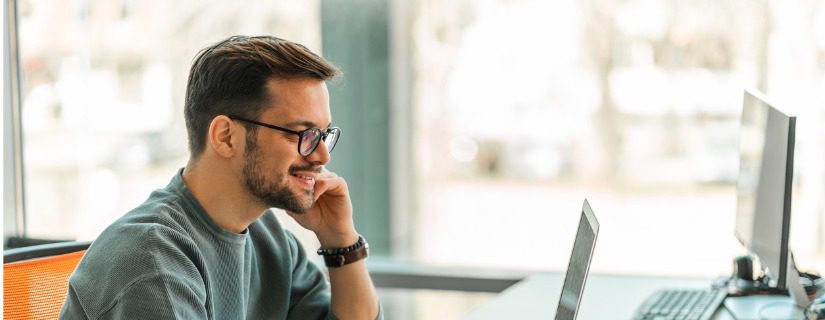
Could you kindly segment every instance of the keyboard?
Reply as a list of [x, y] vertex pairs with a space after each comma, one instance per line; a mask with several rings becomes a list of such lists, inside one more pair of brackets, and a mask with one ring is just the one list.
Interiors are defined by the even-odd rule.
[[721, 304], [727, 294], [724, 289], [712, 289], [708, 290], [660, 290], [649, 297], [637, 310], [634, 319], [639, 320], [707, 320], [711, 318], [716, 310]]

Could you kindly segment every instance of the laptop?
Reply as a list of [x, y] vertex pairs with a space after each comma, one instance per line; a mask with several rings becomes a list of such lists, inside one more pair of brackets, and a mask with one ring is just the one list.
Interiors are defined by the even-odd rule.
[[555, 317], [556, 320], [575, 320], [577, 315], [595, 246], [596, 239], [599, 229], [599, 224], [587, 200], [585, 198], [580, 219], [571, 255], [565, 277]]

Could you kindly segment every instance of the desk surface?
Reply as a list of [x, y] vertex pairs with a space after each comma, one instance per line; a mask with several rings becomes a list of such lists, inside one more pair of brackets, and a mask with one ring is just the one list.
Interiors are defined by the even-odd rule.
[[[623, 319], [632, 319], [636, 308], [650, 295], [659, 289], [670, 288], [693, 288], [702, 289], [709, 288], [713, 279], [685, 279], [658, 277], [630, 276], [615, 276], [594, 274], [589, 276], [579, 311], [578, 320]], [[563, 273], [540, 273], [533, 275], [505, 290], [489, 303], [473, 311], [466, 319], [470, 320], [503, 319], [553, 319], [558, 301], [563, 280]], [[719, 308], [713, 318], [720, 320], [734, 320], [725, 308]]]

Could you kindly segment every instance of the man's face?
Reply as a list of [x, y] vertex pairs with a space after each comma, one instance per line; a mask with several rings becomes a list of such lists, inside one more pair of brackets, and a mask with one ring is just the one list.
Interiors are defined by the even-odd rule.
[[[298, 213], [306, 213], [314, 203], [314, 191], [315, 177], [330, 159], [328, 151], [324, 143], [320, 142], [314, 152], [305, 158], [298, 153], [299, 136], [263, 127], [258, 127], [255, 135], [247, 135], [242, 170], [242, 177], [244, 185], [252, 198], [267, 207], [275, 207]], [[330, 126], [329, 95], [324, 81], [310, 79], [294, 79], [292, 80], [269, 80], [268, 87], [270, 96], [274, 97], [272, 105], [256, 121], [298, 131], [313, 127], [325, 130]]]

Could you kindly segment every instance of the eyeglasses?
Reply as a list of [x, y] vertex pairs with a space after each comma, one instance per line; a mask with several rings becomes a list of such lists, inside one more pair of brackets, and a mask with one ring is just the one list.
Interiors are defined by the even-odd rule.
[[310, 128], [300, 131], [295, 131], [285, 128], [256, 121], [233, 115], [229, 115], [230, 119], [241, 121], [260, 126], [292, 134], [299, 136], [298, 149], [299, 154], [304, 157], [307, 157], [314, 152], [321, 140], [323, 140], [329, 153], [331, 152], [337, 143], [341, 133], [341, 129], [337, 127], [329, 127], [326, 131], [316, 128]]

